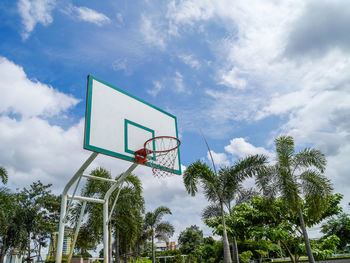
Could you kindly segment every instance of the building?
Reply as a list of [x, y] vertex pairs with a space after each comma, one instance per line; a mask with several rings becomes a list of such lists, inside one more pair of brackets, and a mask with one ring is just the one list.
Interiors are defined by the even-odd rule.
[[[68, 255], [70, 252], [73, 239], [74, 232], [73, 234], [73, 229], [67, 228], [65, 230], [63, 244], [63, 255]], [[50, 239], [49, 251], [47, 255], [47, 259], [50, 258], [55, 258], [57, 245], [58, 232], [54, 232], [52, 238], [53, 239]]]
[[175, 250], [177, 247], [177, 245], [175, 241], [169, 241], [171, 242], [167, 242], [168, 251], [169, 250]]
[[159, 242], [155, 243], [155, 250], [159, 252], [169, 250], [174, 250], [178, 247], [177, 246], [176, 242], [172, 241], [168, 242]]

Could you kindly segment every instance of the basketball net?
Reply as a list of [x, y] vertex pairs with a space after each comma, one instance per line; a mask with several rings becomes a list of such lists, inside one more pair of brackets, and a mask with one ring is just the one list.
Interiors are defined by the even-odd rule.
[[139, 150], [135, 152], [135, 161], [142, 164], [147, 164], [152, 167], [152, 171], [154, 176], [159, 177], [165, 177], [173, 175], [175, 171], [175, 162], [178, 155], [178, 151], [180, 144], [180, 140], [174, 137], [166, 136], [160, 136], [149, 139], [144, 143], [144, 148]]

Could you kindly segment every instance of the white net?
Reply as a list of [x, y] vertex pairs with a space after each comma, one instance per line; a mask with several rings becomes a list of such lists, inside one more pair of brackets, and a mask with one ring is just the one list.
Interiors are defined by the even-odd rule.
[[151, 165], [154, 176], [160, 177], [164, 177], [169, 176], [174, 174], [175, 168], [175, 163], [177, 159], [179, 146], [180, 146], [180, 142], [177, 138], [173, 137], [163, 136], [159, 136], [161, 137], [156, 137], [149, 140], [145, 143], [144, 147], [147, 153], [147, 160]]

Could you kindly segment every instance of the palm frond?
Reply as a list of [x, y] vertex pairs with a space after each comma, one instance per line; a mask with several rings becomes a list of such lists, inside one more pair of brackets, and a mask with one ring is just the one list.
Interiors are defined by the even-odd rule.
[[263, 169], [261, 169], [255, 178], [255, 183], [258, 188], [259, 191], [267, 198], [274, 198], [277, 194], [279, 190], [276, 186], [276, 174], [277, 172], [275, 166], [267, 166]]
[[[88, 179], [87, 182], [81, 191], [83, 196], [87, 196], [92, 197], [96, 195], [99, 195], [96, 197], [102, 197], [107, 192], [111, 185], [111, 183], [107, 182], [99, 181], [92, 179]], [[90, 172], [90, 175], [100, 177], [111, 179], [111, 176], [109, 172], [103, 168], [100, 167]]]
[[330, 180], [323, 175], [313, 170], [308, 170], [303, 172], [300, 176], [302, 182], [301, 186], [306, 200], [311, 200], [313, 201], [308, 203], [310, 203], [310, 208], [314, 214], [319, 214], [322, 210], [322, 204], [325, 204], [324, 200], [326, 200], [331, 193], [333, 189], [332, 185]]
[[209, 205], [203, 209], [201, 217], [204, 222], [205, 219], [214, 218], [221, 216], [221, 209], [219, 204], [215, 203]]
[[275, 140], [275, 144], [277, 155], [277, 159], [281, 166], [288, 167], [290, 167], [295, 151], [293, 138], [290, 136], [281, 136], [276, 139]]
[[165, 221], [158, 224], [155, 230], [156, 235], [155, 236], [157, 239], [165, 241], [169, 241], [168, 240], [174, 233], [174, 226], [169, 222]]
[[290, 206], [293, 210], [297, 211], [300, 207], [300, 199], [299, 195], [300, 193], [299, 186], [297, 182], [295, 177], [290, 173], [289, 169], [283, 166], [284, 167], [277, 167], [278, 172], [277, 174], [278, 178], [275, 185], [280, 192], [281, 196]]
[[215, 179], [215, 175], [209, 167], [205, 164], [200, 161], [196, 161], [198, 162], [193, 163], [188, 167], [184, 173], [183, 178], [184, 182], [187, 192], [193, 196], [198, 192], [198, 188], [197, 186], [200, 180], [202, 184], [209, 184], [213, 183]]
[[167, 207], [163, 206], [159, 206], [161, 207], [156, 208], [153, 214], [154, 215], [154, 219], [155, 223], [157, 223], [161, 221], [164, 215], [169, 214], [171, 215], [172, 214], [171, 210]]
[[4, 167], [0, 167], [0, 178], [3, 184], [6, 184], [8, 180], [8, 174], [5, 168]]
[[263, 169], [266, 163], [267, 159], [267, 157], [263, 155], [252, 155], [240, 160], [236, 163], [234, 165], [230, 172], [232, 174], [232, 178], [236, 179], [232, 182], [234, 185], [235, 181], [236, 181], [240, 182], [247, 178], [255, 176]]
[[326, 164], [327, 162], [325, 156], [321, 151], [314, 149], [307, 148], [295, 155], [293, 162], [294, 165], [294, 169], [303, 168], [308, 168], [313, 167], [317, 169], [322, 173], [325, 171]]
[[136, 176], [131, 174], [127, 176], [124, 180], [124, 182], [128, 183], [130, 186], [131, 184], [133, 188], [134, 188], [137, 193], [141, 193], [143, 189], [141, 180]]
[[[221, 194], [222, 190], [222, 186], [221, 186], [217, 184], [213, 185], [214, 184], [203, 184], [201, 185], [204, 190], [204, 194], [208, 201], [214, 202], [218, 201], [220, 197], [219, 197], [218, 193], [220, 192]], [[222, 194], [219, 195], [222, 196]]]
[[236, 205], [240, 205], [240, 204], [248, 202], [251, 199], [255, 196], [259, 195], [259, 192], [255, 190], [257, 189], [251, 188], [241, 188], [239, 191], [238, 196], [236, 200]]

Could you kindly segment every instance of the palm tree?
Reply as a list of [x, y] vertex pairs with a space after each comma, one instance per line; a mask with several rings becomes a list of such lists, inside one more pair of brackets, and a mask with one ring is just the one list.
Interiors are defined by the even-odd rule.
[[[237, 187], [232, 187], [229, 191], [225, 192], [224, 200], [224, 204], [227, 210], [229, 215], [232, 216], [232, 210], [233, 206], [239, 205], [243, 203], [248, 202], [250, 199], [259, 194], [252, 188], [244, 188], [240, 183], [235, 186]], [[221, 216], [221, 211], [219, 203], [212, 203], [203, 209], [202, 215], [202, 219], [205, 220], [211, 218], [215, 218]], [[239, 263], [239, 255], [236, 237], [233, 233], [231, 237], [232, 239], [232, 261], [235, 263]], [[225, 213], [226, 215], [226, 210]]]
[[[144, 209], [144, 201], [142, 195], [142, 185], [140, 179], [133, 175], [128, 175], [124, 180], [122, 185], [120, 187], [119, 197], [112, 215], [109, 230], [110, 250], [112, 253], [112, 241], [111, 243], [112, 230], [117, 231], [119, 230], [118, 225], [123, 225], [125, 229], [132, 229], [141, 231], [142, 226], [139, 226], [139, 220]], [[82, 226], [82, 231], [85, 227], [89, 229], [89, 232], [84, 234], [90, 235], [90, 245], [96, 244], [103, 239], [103, 215], [102, 211], [103, 207], [99, 205], [88, 203], [86, 207], [87, 221]], [[110, 187], [112, 183], [88, 179], [88, 181], [82, 189], [81, 192], [83, 196], [93, 197], [103, 199], [106, 193]], [[90, 175], [111, 179], [111, 176], [109, 172], [102, 168], [97, 168], [90, 173]], [[79, 203], [74, 207], [72, 221], [74, 222], [79, 215], [81, 207], [81, 203]], [[110, 206], [112, 206], [117, 195], [117, 190], [110, 196]], [[121, 239], [129, 238], [129, 242], [128, 245], [130, 245], [130, 231], [129, 234], [125, 234]], [[114, 233], [114, 236], [118, 236], [118, 242], [121, 235]], [[116, 249], [119, 254], [119, 244]], [[77, 239], [83, 236], [80, 234]]]
[[198, 190], [198, 182], [204, 189], [205, 195], [209, 202], [218, 203], [220, 208], [220, 214], [222, 218], [224, 251], [224, 263], [231, 263], [231, 258], [226, 228], [224, 207], [227, 195], [234, 189], [237, 189], [239, 183], [245, 179], [254, 176], [263, 166], [266, 160], [266, 157], [261, 155], [255, 155], [253, 156], [249, 156], [244, 159], [239, 161], [231, 167], [221, 167], [218, 173], [214, 172], [205, 164], [200, 161], [195, 162], [188, 167], [184, 173], [184, 182], [187, 192], [194, 197]]
[[6, 169], [2, 167], [0, 167], [0, 178], [3, 184], [6, 184], [8, 180], [8, 175]]
[[142, 184], [139, 178], [130, 174], [126, 179], [128, 184], [122, 187], [119, 196], [116, 207], [112, 215], [111, 219], [111, 229], [113, 229], [114, 235], [115, 261], [119, 263], [120, 257], [120, 251], [123, 250], [125, 255], [130, 250], [135, 248], [137, 252], [137, 240], [139, 236], [143, 229], [143, 221], [142, 214], [144, 211], [144, 200], [142, 196]]
[[311, 148], [307, 148], [295, 154], [294, 139], [290, 136], [281, 136], [275, 140], [276, 154], [276, 163], [265, 170], [265, 171], [257, 175], [256, 182], [259, 188], [267, 195], [271, 197], [278, 195], [287, 203], [291, 210], [299, 215], [299, 219], [308, 256], [310, 263], [315, 263], [305, 225], [302, 207], [302, 197], [306, 200], [312, 200], [310, 210], [310, 214], [317, 218], [318, 216], [322, 214], [324, 205], [332, 190], [332, 183], [323, 175], [326, 165], [326, 159], [324, 155], [321, 151]]
[[169, 222], [165, 221], [161, 221], [164, 215], [168, 214], [172, 214], [170, 209], [164, 206], [160, 206], [152, 212], [147, 212], [145, 216], [145, 229], [149, 234], [150, 237], [151, 235], [152, 247], [152, 263], [155, 263], [155, 258], [154, 239], [156, 238], [160, 240], [167, 241], [173, 235], [174, 231], [174, 226]]

